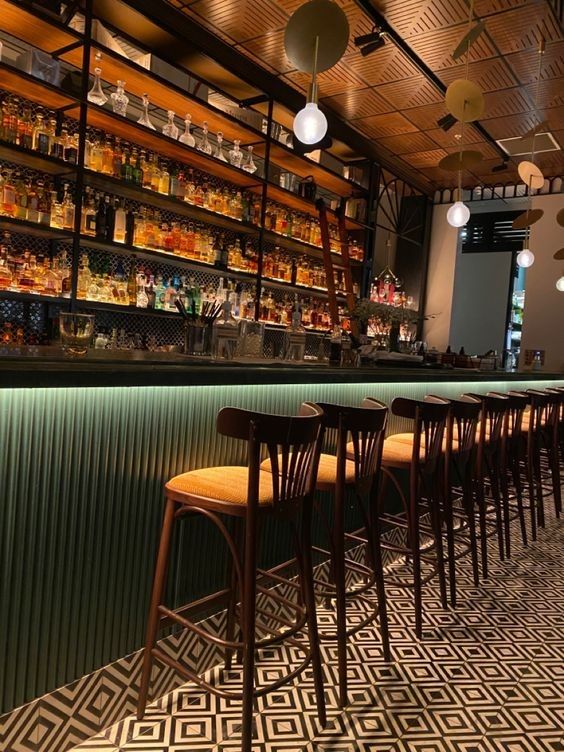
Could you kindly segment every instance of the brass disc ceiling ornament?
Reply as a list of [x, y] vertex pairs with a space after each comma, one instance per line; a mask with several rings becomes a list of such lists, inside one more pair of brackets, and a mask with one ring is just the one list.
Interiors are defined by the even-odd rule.
[[294, 12], [287, 25], [284, 40], [286, 54], [292, 64], [300, 71], [312, 73], [315, 67], [314, 62], [316, 43], [316, 37], [319, 41], [316, 68], [317, 72], [327, 70], [336, 64], [345, 52], [349, 38], [349, 25], [345, 12], [332, 0], [310, 0]]
[[553, 255], [553, 258], [556, 260], [564, 260], [564, 247], [560, 249]]
[[480, 88], [474, 83], [467, 79], [457, 79], [448, 86], [445, 97], [445, 101], [448, 112], [461, 122], [468, 123], [476, 120], [480, 118], [484, 111], [485, 105], [484, 97]]
[[544, 183], [544, 176], [540, 169], [532, 162], [526, 160], [519, 163], [518, 168], [518, 173], [522, 181], [531, 189], [539, 189], [543, 187]]
[[557, 213], [557, 222], [560, 226], [564, 227], [564, 208]]
[[439, 163], [439, 167], [444, 170], [452, 172], [456, 172], [460, 170], [468, 170], [475, 166], [483, 159], [483, 155], [479, 151], [471, 150], [463, 150], [461, 151], [450, 154], [442, 158]]
[[519, 230], [524, 229], [532, 225], [538, 221], [543, 215], [544, 211], [540, 209], [528, 209], [528, 210], [519, 215], [513, 222], [512, 225], [513, 229]]

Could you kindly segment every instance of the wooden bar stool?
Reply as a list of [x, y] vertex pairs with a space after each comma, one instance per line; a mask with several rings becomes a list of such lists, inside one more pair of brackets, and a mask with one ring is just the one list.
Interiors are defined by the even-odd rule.
[[[559, 430], [560, 418], [563, 402], [563, 395], [552, 390], [536, 390], [532, 389], [527, 392], [531, 400], [531, 410], [529, 414], [533, 420], [536, 411], [536, 426], [533, 426], [531, 447], [533, 452], [533, 467], [535, 475], [535, 485], [537, 492], [537, 503], [538, 523], [540, 527], [545, 527], [544, 502], [544, 496], [552, 493], [554, 499], [555, 513], [559, 518], [562, 508], [559, 448]], [[547, 480], [550, 476], [550, 486]], [[528, 419], [525, 425], [529, 426]]]
[[[359, 408], [323, 403], [317, 405], [323, 412], [324, 429], [336, 431], [336, 456], [321, 453], [317, 483], [317, 490], [331, 493], [334, 501], [332, 517], [324, 520], [329, 544], [329, 551], [314, 546], [317, 552], [330, 557], [333, 588], [327, 588], [328, 583], [316, 580], [316, 592], [328, 598], [335, 597], [337, 622], [336, 633], [320, 633], [321, 640], [338, 641], [339, 706], [343, 707], [348, 704], [347, 685], [347, 641], [379, 616], [383, 652], [386, 662], [391, 660], [377, 503], [381, 474], [381, 460], [388, 410], [387, 406], [376, 400], [367, 397]], [[347, 498], [354, 498], [364, 526], [364, 532], [349, 533], [345, 531], [345, 503]], [[347, 628], [347, 600], [362, 599], [371, 612], [354, 626]], [[361, 564], [346, 556], [346, 543], [365, 546], [365, 563]], [[346, 589], [347, 571], [365, 577], [362, 585]], [[377, 598], [375, 603], [364, 595], [375, 586]]]
[[[421, 401], [402, 398], [395, 398], [391, 407], [393, 415], [414, 420], [414, 432], [389, 437], [384, 441], [382, 463], [384, 478], [392, 482], [403, 504], [403, 512], [395, 515], [381, 511], [383, 492], [380, 501], [380, 522], [404, 531], [408, 535], [405, 547], [383, 540], [382, 547], [406, 556], [406, 563], [412, 561], [412, 582], [394, 578], [394, 584], [399, 587], [413, 587], [414, 592], [416, 636], [422, 638], [422, 585], [438, 577], [442, 606], [447, 607], [445, 567], [442, 538], [441, 501], [443, 492], [445, 455], [444, 448], [445, 429], [450, 407], [448, 401], [434, 397], [427, 397]], [[397, 475], [397, 470], [407, 472], [409, 479], [409, 490], [406, 498]], [[421, 523], [422, 513], [428, 516], [430, 524]], [[426, 534], [427, 540], [421, 540], [421, 533]], [[429, 568], [422, 574], [422, 564]]]
[[[292, 680], [312, 664], [320, 724], [326, 725], [326, 714], [314, 595], [311, 541], [311, 517], [319, 457], [322, 428], [320, 411], [312, 406], [304, 406], [299, 417], [270, 415], [228, 407], [218, 412], [217, 429], [221, 435], [247, 441], [247, 466], [202, 468], [176, 476], [166, 483], [166, 506], [150, 606], [138, 706], [138, 717], [142, 719], [146, 707], [152, 662], [155, 658], [172, 667], [186, 679], [222, 697], [242, 701], [242, 752], [250, 752], [252, 744], [253, 701]], [[177, 517], [189, 512], [202, 514], [215, 524], [225, 539], [232, 556], [235, 586], [232, 590], [231, 615], [235, 612], [235, 601], [240, 600], [240, 641], [233, 638], [233, 617], [224, 640], [162, 604], [173, 526]], [[242, 652], [243, 667], [242, 692], [236, 693], [213, 686], [168, 656], [156, 643], [159, 626], [162, 619], [170, 620], [226, 649], [226, 663], [230, 663], [232, 651]], [[292, 531], [300, 580], [298, 585], [277, 575], [275, 581], [296, 588], [298, 597], [296, 604], [271, 590], [257, 586], [257, 579], [264, 573], [257, 568], [257, 553], [260, 523], [268, 515], [288, 522]], [[294, 647], [302, 646], [294, 637], [307, 623], [309, 646], [302, 664], [267, 686], [255, 688], [255, 650], [288, 640]], [[265, 614], [269, 622], [277, 621], [282, 631], [275, 630], [260, 618], [265, 609], [257, 607], [257, 590], [278, 604], [294, 610], [295, 620], [272, 613]], [[236, 518], [242, 529], [240, 548], [227, 528], [225, 518]], [[268, 452], [272, 473], [261, 472], [261, 453]], [[257, 640], [256, 629], [270, 636]]]

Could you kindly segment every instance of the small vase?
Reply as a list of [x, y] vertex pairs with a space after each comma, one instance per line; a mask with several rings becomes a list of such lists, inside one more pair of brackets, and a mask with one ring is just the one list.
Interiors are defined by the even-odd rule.
[[243, 153], [240, 148], [240, 140], [235, 140], [233, 148], [229, 152], [229, 160], [232, 165], [240, 168], [242, 161], [243, 157]]
[[149, 117], [148, 111], [149, 105], [149, 100], [147, 94], [143, 94], [142, 100], [143, 112], [137, 123], [143, 125], [148, 128], [152, 130], [156, 130]]
[[163, 127], [162, 131], [164, 135], [174, 140], [177, 140], [179, 135], [179, 128], [175, 125], [174, 121], [175, 115], [174, 111], [168, 110], [167, 114], [168, 118], [167, 123]]
[[125, 81], [117, 80], [117, 90], [110, 95], [112, 103], [113, 112], [126, 118], [129, 99], [124, 91]]
[[101, 85], [101, 81], [100, 77], [101, 73], [101, 68], [97, 67], [94, 72], [95, 76], [94, 79], [94, 83], [91, 89], [88, 93], [87, 97], [89, 101], [102, 107], [108, 100], [107, 96], [105, 95]]
[[179, 137], [179, 141], [184, 144], [190, 147], [195, 147], [195, 140], [190, 131], [191, 125], [191, 115], [186, 113], [185, 120], [185, 130], [183, 134]]
[[257, 167], [253, 159], [253, 146], [248, 146], [248, 156], [247, 160], [243, 166], [242, 169], [246, 171], [251, 174], [256, 173]]
[[212, 147], [208, 139], [208, 125], [207, 121], [204, 121], [202, 129], [202, 138], [198, 146], [198, 150], [206, 154], [211, 155], [212, 153]]
[[214, 155], [215, 158], [221, 161], [226, 162], [228, 161], [224, 153], [223, 148], [223, 135], [220, 130], [217, 134], [217, 146]]

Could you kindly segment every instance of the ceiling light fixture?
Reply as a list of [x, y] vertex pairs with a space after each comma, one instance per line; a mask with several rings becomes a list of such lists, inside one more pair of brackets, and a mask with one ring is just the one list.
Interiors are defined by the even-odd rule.
[[564, 275], [562, 275], [556, 282], [556, 289], [561, 292], [564, 292]]
[[534, 254], [531, 250], [527, 248], [523, 248], [517, 255], [516, 260], [518, 266], [522, 268], [528, 268], [532, 266], [534, 262], [535, 258]]
[[446, 132], [450, 130], [455, 125], [457, 121], [455, 117], [449, 113], [437, 120], [437, 125]]
[[305, 107], [296, 114], [293, 123], [293, 131], [298, 140], [307, 145], [316, 144], [322, 140], [326, 134], [328, 126], [326, 117], [319, 109], [317, 104], [318, 92], [316, 81], [316, 73], [319, 42], [319, 37], [315, 36], [315, 49], [311, 83], [309, 88]]
[[385, 45], [386, 39], [385, 40], [386, 33], [379, 28], [375, 26], [370, 34], [361, 35], [354, 38], [354, 43], [359, 49], [362, 56], [367, 56], [378, 49], [382, 48]]

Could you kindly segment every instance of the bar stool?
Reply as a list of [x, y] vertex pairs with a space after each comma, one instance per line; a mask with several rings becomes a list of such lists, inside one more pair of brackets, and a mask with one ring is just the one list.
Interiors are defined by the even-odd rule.
[[[217, 417], [217, 430], [221, 435], [247, 441], [247, 466], [214, 467], [191, 471], [172, 478], [166, 485], [166, 505], [149, 613], [138, 706], [138, 718], [142, 719], [146, 706], [153, 657], [172, 667], [186, 679], [222, 697], [242, 701], [242, 752], [250, 752], [252, 745], [253, 700], [278, 688], [303, 672], [308, 665], [312, 664], [319, 720], [323, 726], [327, 723], [314, 595], [311, 543], [311, 517], [322, 431], [320, 411], [312, 406], [304, 406], [299, 417], [271, 415], [229, 407], [222, 409]], [[233, 618], [224, 640], [163, 605], [162, 601], [173, 526], [177, 517], [186, 513], [199, 513], [211, 520], [223, 535], [231, 553], [234, 573], [230, 610], [234, 614], [238, 589], [240, 604], [240, 640], [233, 640]], [[212, 685], [171, 658], [156, 645], [159, 623], [164, 617], [226, 649], [226, 665], [233, 650], [242, 652], [243, 676], [241, 693], [229, 692]], [[274, 581], [295, 587], [298, 593], [298, 602], [294, 604], [273, 591], [257, 586], [257, 576], [267, 574], [257, 568], [257, 552], [260, 523], [268, 516], [288, 521], [293, 533], [300, 586], [277, 575]], [[255, 650], [273, 645], [287, 639], [295, 646], [302, 645], [293, 637], [308, 623], [309, 646], [304, 660], [298, 667], [265, 687], [255, 688]], [[284, 631], [278, 632], [257, 619], [264, 610], [256, 606], [257, 591], [274, 599], [275, 604], [294, 608], [295, 621], [267, 613], [269, 620], [276, 619]], [[242, 528], [241, 551], [227, 528], [225, 517], [237, 519]], [[261, 472], [261, 453], [265, 449], [269, 454], [272, 473]], [[273, 636], [256, 639], [256, 628]]]
[[[427, 397], [422, 401], [403, 398], [395, 398], [391, 407], [393, 415], [414, 420], [414, 432], [389, 437], [384, 441], [382, 461], [383, 476], [392, 482], [403, 504], [403, 512], [394, 515], [381, 510], [385, 487], [384, 482], [380, 501], [380, 521], [407, 533], [407, 541], [405, 547], [382, 540], [382, 547], [403, 555], [412, 562], [412, 583], [394, 577], [396, 587], [413, 588], [414, 594], [416, 636], [422, 638], [422, 586], [438, 575], [442, 607], [447, 608], [445, 566], [442, 539], [441, 500], [444, 477], [444, 433], [450, 406], [448, 401], [434, 397]], [[407, 498], [396, 475], [398, 470], [407, 472], [409, 477], [409, 490]], [[422, 524], [420, 518], [423, 512], [429, 517], [430, 525]], [[421, 541], [420, 532], [426, 533], [432, 540]], [[422, 564], [429, 565], [429, 571], [422, 575]]]
[[[531, 402], [531, 407], [525, 424], [531, 431], [531, 439], [530, 446], [533, 457], [533, 469], [535, 480], [538, 521], [539, 526], [545, 527], [544, 502], [544, 496], [551, 492], [554, 498], [555, 514], [559, 518], [562, 507], [559, 449], [559, 426], [563, 400], [562, 394], [551, 390], [538, 390], [532, 389], [527, 391]], [[551, 482], [550, 491], [545, 491], [548, 485], [544, 482], [549, 474]]]
[[[467, 395], [481, 401], [481, 409], [477, 437], [476, 470], [476, 502], [478, 510], [482, 574], [485, 580], [488, 576], [488, 560], [487, 541], [489, 537], [497, 536], [500, 560], [505, 560], [505, 549], [503, 515], [503, 503], [501, 493], [501, 479], [504, 472], [503, 464], [504, 460], [503, 447], [504, 427], [508, 425], [507, 418], [509, 407], [508, 398], [495, 393], [489, 393], [485, 395], [471, 393]], [[486, 482], [489, 490], [486, 494]]]
[[[338, 649], [339, 704], [342, 708], [348, 704], [347, 689], [347, 641], [379, 616], [384, 657], [387, 662], [391, 659], [377, 504], [377, 498], [381, 476], [381, 460], [388, 410], [385, 404], [367, 397], [358, 408], [322, 403], [317, 405], [323, 412], [324, 428], [337, 431], [336, 456], [321, 453], [316, 490], [332, 493], [334, 500], [332, 520], [325, 519], [330, 551], [314, 546], [314, 551], [330, 557], [333, 588], [329, 589], [327, 583], [316, 581], [317, 591], [326, 597], [335, 597], [337, 617], [336, 634], [320, 633], [321, 640], [336, 640]], [[355, 499], [364, 525], [364, 534], [346, 532], [344, 515], [347, 493]], [[352, 627], [347, 628], [347, 600], [362, 599], [372, 611]], [[354, 561], [345, 555], [346, 542], [365, 546], [365, 564]], [[346, 569], [366, 578], [362, 586], [346, 590]], [[363, 595], [375, 585], [377, 600], [375, 605]]]

